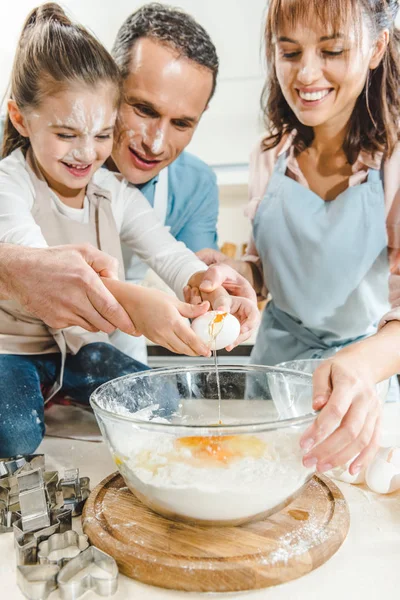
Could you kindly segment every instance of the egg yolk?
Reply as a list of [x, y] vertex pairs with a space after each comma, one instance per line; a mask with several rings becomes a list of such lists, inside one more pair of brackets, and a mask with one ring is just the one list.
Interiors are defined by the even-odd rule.
[[227, 463], [233, 460], [246, 457], [252, 457], [257, 458], [261, 457], [264, 453], [266, 446], [264, 442], [255, 436], [244, 436], [193, 436], [178, 438], [175, 442], [177, 449], [182, 448], [186, 448], [190, 449], [193, 457], [201, 460], [214, 461], [218, 463]]
[[[220, 332], [222, 328], [222, 323], [228, 313], [221, 313], [216, 315], [209, 325], [209, 334], [212, 339], [214, 339]], [[216, 325], [217, 325], [221, 323], [221, 327], [217, 328]]]

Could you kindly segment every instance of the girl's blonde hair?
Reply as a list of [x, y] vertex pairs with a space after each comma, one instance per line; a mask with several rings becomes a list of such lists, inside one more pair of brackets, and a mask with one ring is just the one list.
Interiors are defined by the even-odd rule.
[[[113, 100], [117, 108], [120, 100], [121, 86], [119, 70], [111, 56], [97, 39], [81, 26], [72, 22], [57, 3], [48, 3], [34, 9], [26, 19], [19, 41], [12, 69], [10, 91], [10, 98], [14, 100], [21, 111], [38, 107], [44, 96], [56, 94], [63, 90], [69, 85], [76, 83], [88, 86], [95, 86], [100, 83], [110, 83], [115, 86], [115, 96]], [[17, 148], [28, 149], [29, 139], [21, 135], [15, 128], [7, 114], [3, 139], [2, 154], [4, 158]]]
[[277, 146], [285, 134], [296, 128], [297, 134], [294, 140], [295, 151], [298, 154], [311, 145], [314, 137], [313, 129], [302, 124], [297, 118], [289, 106], [284, 97], [278, 81], [275, 66], [275, 42], [284, 23], [294, 27], [297, 23], [309, 23], [314, 16], [330, 32], [346, 32], [353, 22], [358, 24], [359, 38], [361, 34], [361, 19], [365, 18], [374, 41], [387, 28], [390, 34], [389, 44], [381, 61], [377, 68], [369, 72], [363, 91], [358, 98], [352, 114], [343, 148], [350, 163], [354, 163], [361, 150], [373, 154], [381, 152], [387, 157], [391, 156], [399, 139], [400, 111], [400, 33], [395, 26], [395, 21], [399, 8], [399, 0], [270, 0], [268, 8], [265, 30], [266, 55], [269, 73], [262, 97], [262, 104], [266, 129], [272, 133], [263, 141], [263, 149], [267, 150]]

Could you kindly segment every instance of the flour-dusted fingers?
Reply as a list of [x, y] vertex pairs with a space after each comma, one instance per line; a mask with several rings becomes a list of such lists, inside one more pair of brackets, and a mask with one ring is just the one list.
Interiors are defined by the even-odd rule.
[[304, 462], [307, 463], [313, 458], [316, 462], [317, 470], [323, 472], [335, 467], [344, 465], [355, 456], [358, 456], [371, 441], [374, 431], [378, 415], [377, 409], [373, 406], [369, 412], [364, 403], [360, 400], [353, 403], [338, 429], [332, 433], [329, 437], [311, 450], [311, 452], [304, 456]]
[[328, 402], [323, 408], [309, 428], [304, 433], [300, 440], [300, 444], [303, 450], [307, 453], [315, 446], [328, 437], [340, 424], [347, 412], [356, 394], [352, 388], [345, 383], [338, 383], [335, 387]]
[[[350, 444], [337, 453], [330, 456], [326, 455], [324, 451], [320, 462], [318, 462], [316, 467], [318, 472], [322, 473], [330, 470], [336, 467], [345, 465], [353, 458], [360, 455], [362, 451], [369, 447], [373, 438], [375, 428], [378, 418], [375, 414], [371, 414], [367, 419], [358, 437]], [[324, 446], [323, 442], [320, 446]]]

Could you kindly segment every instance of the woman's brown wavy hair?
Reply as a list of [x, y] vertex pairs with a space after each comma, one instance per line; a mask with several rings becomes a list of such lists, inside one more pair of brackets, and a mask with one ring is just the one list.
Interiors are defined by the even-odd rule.
[[[365, 18], [373, 38], [377, 38], [383, 30], [388, 29], [390, 36], [389, 44], [381, 61], [376, 69], [370, 70], [363, 90], [358, 98], [351, 116], [343, 148], [349, 162], [353, 164], [361, 150], [374, 155], [381, 152], [387, 158], [391, 156], [399, 139], [400, 111], [400, 33], [394, 25], [399, 6], [399, 0], [269, 0], [265, 31], [265, 40], [268, 75], [261, 99], [265, 125], [270, 134], [263, 142], [263, 150], [268, 150], [277, 146], [283, 137], [294, 129], [298, 130], [293, 143], [297, 155], [312, 144], [314, 133], [312, 128], [304, 125], [299, 121], [284, 98], [277, 78], [275, 66], [275, 42], [283, 23], [293, 26], [300, 22], [307, 23], [313, 15], [324, 25], [325, 31], [332, 27], [335, 32], [347, 30], [352, 22], [361, 24], [361, 19]], [[361, 25], [359, 25], [359, 36], [361, 33]]]

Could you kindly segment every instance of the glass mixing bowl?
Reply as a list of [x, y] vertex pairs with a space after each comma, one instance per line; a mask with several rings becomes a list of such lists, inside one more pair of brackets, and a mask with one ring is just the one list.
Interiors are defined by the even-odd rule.
[[315, 417], [312, 408], [312, 375], [280, 368], [257, 366], [225, 366], [218, 369], [221, 402], [218, 398], [218, 381], [215, 368], [208, 366], [151, 370], [122, 377], [103, 384], [92, 395], [90, 401], [104, 438], [107, 442], [115, 462], [128, 487], [144, 504], [166, 517], [206, 525], [236, 525], [264, 517], [286, 505], [299, 493], [314, 471], [303, 466], [299, 438]]

